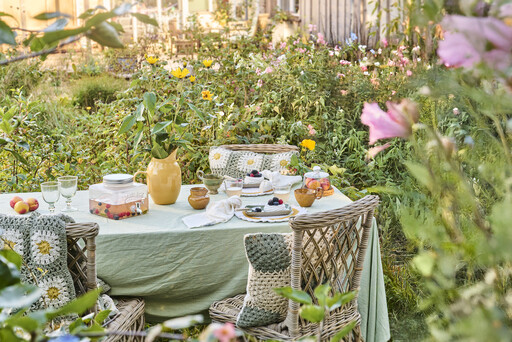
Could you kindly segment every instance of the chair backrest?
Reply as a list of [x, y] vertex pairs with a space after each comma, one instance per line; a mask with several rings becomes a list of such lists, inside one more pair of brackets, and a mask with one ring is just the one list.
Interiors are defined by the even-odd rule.
[[[374, 209], [378, 206], [379, 196], [367, 196], [346, 206], [333, 210], [311, 214], [300, 215], [290, 219], [290, 225], [293, 230], [293, 238], [291, 276], [291, 285], [293, 289], [302, 290], [313, 296], [314, 289], [319, 285], [329, 282], [332, 289], [331, 295], [335, 292], [345, 292], [359, 289], [362, 270], [373, 218]], [[287, 321], [291, 337], [298, 336], [300, 326], [307, 324], [298, 317], [299, 304], [290, 300]]]
[[67, 245], [67, 258], [68, 268], [72, 276], [77, 296], [83, 295], [88, 291], [97, 288], [96, 276], [95, 249], [96, 251], [95, 238], [99, 232], [99, 227], [97, 223], [71, 223], [66, 225]]
[[299, 152], [301, 150], [296, 146], [291, 145], [269, 144], [234, 144], [232, 145], [221, 145], [220, 147], [234, 151], [248, 151], [258, 153], [265, 153], [269, 154], [282, 153], [293, 151]]

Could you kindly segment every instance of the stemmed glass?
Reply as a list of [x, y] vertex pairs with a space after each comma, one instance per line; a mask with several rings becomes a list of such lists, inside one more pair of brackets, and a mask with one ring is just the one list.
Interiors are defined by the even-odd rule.
[[63, 176], [58, 178], [59, 188], [61, 195], [66, 198], [66, 207], [61, 211], [66, 212], [73, 212], [78, 209], [71, 206], [71, 198], [76, 194], [77, 188], [77, 176]]
[[45, 182], [41, 183], [41, 188], [42, 196], [44, 201], [49, 204], [49, 209], [50, 213], [54, 213], [55, 209], [55, 204], [58, 200], [60, 196], [59, 187], [59, 183], [54, 181], [48, 181], [50, 182]]

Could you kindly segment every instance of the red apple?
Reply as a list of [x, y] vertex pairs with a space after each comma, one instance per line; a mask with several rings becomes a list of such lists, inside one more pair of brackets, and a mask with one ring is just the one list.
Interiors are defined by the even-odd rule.
[[10, 204], [11, 208], [14, 208], [15, 204], [20, 201], [24, 201], [23, 200], [21, 197], [17, 196], [16, 196], [11, 199]]
[[26, 202], [29, 206], [29, 211], [34, 211], [38, 209], [39, 205], [37, 199], [33, 198], [28, 198]]
[[29, 210], [29, 206], [26, 202], [22, 201], [19, 201], [15, 204], [14, 209], [15, 211], [20, 214], [24, 214], [28, 212]]

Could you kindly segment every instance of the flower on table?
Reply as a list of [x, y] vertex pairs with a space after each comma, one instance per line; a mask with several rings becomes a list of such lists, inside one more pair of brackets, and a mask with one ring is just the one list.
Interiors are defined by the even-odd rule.
[[153, 56], [149, 56], [145, 55], [145, 58], [148, 63], [152, 65], [153, 65], [158, 62], [159, 59], [157, 57]]
[[236, 337], [235, 327], [232, 323], [228, 322], [220, 326], [213, 331], [213, 333], [214, 337], [218, 339], [221, 342], [228, 342]]
[[205, 90], [201, 93], [202, 95], [202, 99], [205, 100], [211, 101], [213, 96], [213, 93], [209, 92], [211, 91]]
[[69, 302], [70, 296], [66, 282], [62, 277], [56, 276], [58, 277], [52, 277], [39, 281], [38, 286], [43, 292], [41, 300], [43, 300], [49, 307], [54, 308], [58, 308]]
[[195, 76], [190, 76], [189, 80], [191, 81], [189, 82], [193, 82], [191, 83], [195, 82], [196, 78]]
[[30, 248], [33, 259], [37, 264], [47, 265], [55, 261], [60, 254], [59, 237], [55, 233], [50, 231], [38, 230], [33, 233], [30, 238]]
[[361, 117], [362, 123], [369, 126], [370, 130], [370, 145], [373, 145], [377, 140], [396, 137], [408, 138], [412, 133], [412, 128], [413, 124], [418, 122], [419, 116], [418, 108], [414, 102], [404, 99], [399, 105], [388, 101], [386, 104], [388, 108], [387, 112], [382, 111], [377, 103], [365, 103]]
[[314, 140], [309, 139], [305, 139], [299, 144], [302, 146], [312, 151], [313, 150], [315, 149], [316, 143]]
[[184, 78], [185, 77], [189, 74], [189, 70], [186, 68], [180, 69], [182, 68], [178, 68], [173, 70], [172, 69], [171, 74], [174, 76], [180, 79]]
[[202, 64], [203, 62], [203, 64], [206, 68], [210, 68], [212, 66], [213, 60], [210, 60], [207, 59], [203, 60]]

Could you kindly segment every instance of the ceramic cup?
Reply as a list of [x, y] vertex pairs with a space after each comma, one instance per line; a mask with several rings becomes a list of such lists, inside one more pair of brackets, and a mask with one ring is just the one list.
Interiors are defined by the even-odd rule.
[[207, 189], [202, 187], [194, 187], [190, 189], [190, 196], [188, 197], [188, 201], [191, 206], [195, 209], [205, 209], [208, 204], [210, 200]]
[[223, 182], [224, 178], [213, 174], [204, 174], [203, 170], [198, 170], [196, 174], [197, 174], [198, 178], [203, 181], [203, 183], [209, 191], [209, 194], [214, 194], [212, 195], [218, 194], [218, 190], [219, 188]]
[[299, 188], [294, 191], [295, 198], [298, 204], [302, 207], [310, 207], [314, 203], [315, 199], [318, 199], [322, 198], [323, 194], [323, 190], [322, 188], [314, 189], [303, 188]]

